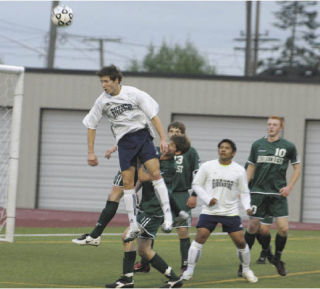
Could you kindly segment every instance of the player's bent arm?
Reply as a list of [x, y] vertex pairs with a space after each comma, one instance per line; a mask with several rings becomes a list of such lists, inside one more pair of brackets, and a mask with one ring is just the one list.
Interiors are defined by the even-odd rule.
[[300, 163], [297, 163], [293, 164], [293, 174], [287, 186], [283, 188], [280, 189], [280, 194], [285, 197], [287, 197], [290, 193], [299, 177], [301, 172], [301, 165]]
[[160, 149], [163, 154], [165, 154], [168, 150], [168, 146], [166, 142], [166, 137], [163, 126], [159, 117], [156, 114], [151, 120], [151, 121], [157, 132], [160, 138]]
[[199, 185], [195, 184], [194, 185], [193, 183], [192, 188], [197, 194], [205, 203], [207, 205], [209, 205], [211, 201], [211, 199], [207, 192]]
[[105, 156], [108, 160], [111, 156], [111, 154], [115, 152], [116, 150], [117, 152], [118, 147], [119, 146], [115, 145], [114, 146], [108, 149], [107, 150], [105, 154]]
[[301, 164], [299, 163], [297, 163], [292, 165], [293, 167], [293, 174], [289, 182], [288, 186], [292, 189], [297, 181], [300, 175], [301, 171]]
[[255, 165], [253, 163], [249, 163], [247, 168], [246, 170], [247, 178], [247, 182], [249, 183], [253, 177], [255, 170]]

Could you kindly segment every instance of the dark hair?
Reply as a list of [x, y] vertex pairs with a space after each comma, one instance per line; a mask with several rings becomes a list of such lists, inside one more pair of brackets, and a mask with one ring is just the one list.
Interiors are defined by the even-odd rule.
[[175, 121], [173, 122], [168, 125], [167, 131], [169, 132], [170, 128], [177, 128], [182, 132], [180, 133], [185, 134], [186, 128], [186, 127], [183, 123], [178, 121]]
[[221, 140], [218, 144], [218, 148], [220, 148], [221, 144], [227, 142], [225, 143], [229, 143], [231, 147], [233, 152], [237, 152], [235, 151], [237, 150], [236, 145], [232, 140], [228, 139], [225, 139]]
[[101, 77], [105, 76], [109, 76], [112, 81], [116, 81], [114, 80], [118, 79], [120, 84], [121, 81], [123, 76], [120, 70], [114, 65], [109, 65], [111, 66], [107, 66], [100, 69], [97, 73], [98, 76]]
[[176, 146], [177, 151], [179, 151], [183, 154], [189, 150], [191, 145], [190, 141], [187, 136], [178, 135], [174, 135], [170, 137], [170, 141], [172, 141]]

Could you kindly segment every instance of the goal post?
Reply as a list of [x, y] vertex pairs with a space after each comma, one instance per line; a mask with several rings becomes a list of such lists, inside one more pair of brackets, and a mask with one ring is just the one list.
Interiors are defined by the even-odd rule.
[[0, 179], [0, 241], [13, 242], [14, 238], [16, 207], [16, 201], [18, 176], [19, 160], [20, 134], [24, 84], [24, 67], [4, 65], [0, 65]]

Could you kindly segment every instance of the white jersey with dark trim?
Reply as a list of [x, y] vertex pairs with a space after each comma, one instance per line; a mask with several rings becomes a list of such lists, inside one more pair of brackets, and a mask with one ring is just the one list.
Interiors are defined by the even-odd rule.
[[[195, 176], [193, 182], [193, 187], [200, 198], [204, 200], [205, 205], [203, 205], [201, 214], [228, 216], [235, 216], [239, 215], [240, 211], [239, 212], [240, 200], [245, 210], [250, 209], [250, 194], [247, 182], [246, 173], [244, 167], [233, 161], [230, 165], [224, 165], [220, 164], [219, 160], [214, 160], [203, 163], [200, 167], [199, 170]], [[212, 206], [207, 206], [212, 198], [216, 198], [217, 200], [216, 204]]]
[[134, 87], [130, 86], [122, 86], [119, 95], [112, 96], [104, 92], [97, 98], [95, 103], [83, 120], [83, 124], [88, 128], [92, 129], [96, 129], [102, 117], [106, 117], [111, 124], [111, 129], [117, 143], [125, 135], [136, 131], [145, 128], [149, 129], [151, 135], [154, 137], [155, 135], [152, 128], [151, 119], [157, 115], [159, 111], [159, 105], [149, 94]]

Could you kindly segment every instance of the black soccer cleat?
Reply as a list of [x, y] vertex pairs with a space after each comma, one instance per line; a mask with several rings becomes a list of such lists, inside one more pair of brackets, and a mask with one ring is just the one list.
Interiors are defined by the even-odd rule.
[[182, 287], [183, 283], [182, 279], [169, 279], [169, 280], [165, 282], [164, 286], [160, 287], [163, 288], [178, 288]]
[[104, 285], [107, 288], [134, 288], [134, 282], [132, 277], [121, 276], [118, 280], [113, 283]]
[[267, 252], [268, 251], [262, 250], [258, 259], [256, 262], [258, 264], [266, 264]]
[[278, 273], [282, 276], [286, 276], [287, 273], [285, 268], [285, 264], [284, 262], [280, 260], [275, 260], [277, 259], [273, 258], [272, 263], [276, 268]]

